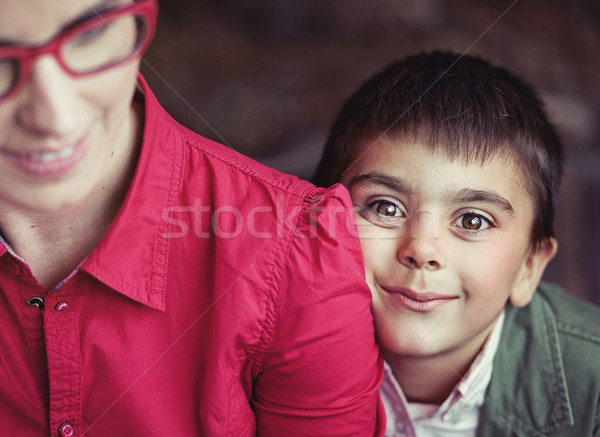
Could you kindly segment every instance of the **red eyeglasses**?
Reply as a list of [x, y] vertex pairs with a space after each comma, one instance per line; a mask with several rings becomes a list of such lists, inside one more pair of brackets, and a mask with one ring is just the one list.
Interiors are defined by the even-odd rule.
[[64, 31], [51, 41], [43, 45], [35, 47], [22, 47], [14, 46], [0, 47], [0, 102], [5, 101], [18, 93], [27, 81], [34, 61], [39, 57], [48, 54], [52, 54], [62, 68], [72, 77], [79, 77], [98, 73], [122, 64], [142, 55], [150, 45], [155, 29], [158, 6], [155, 0], [141, 0], [133, 4], [106, 12], [84, 21]]

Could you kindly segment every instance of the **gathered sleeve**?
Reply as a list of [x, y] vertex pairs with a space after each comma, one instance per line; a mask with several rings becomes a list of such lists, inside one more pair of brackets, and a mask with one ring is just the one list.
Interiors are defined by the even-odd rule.
[[295, 219], [294, 234], [290, 241], [287, 256], [281, 260], [281, 273], [275, 321], [265, 357], [254, 389], [253, 406], [257, 421], [257, 431], [260, 436], [364, 436], [379, 435], [383, 432], [382, 415], [378, 392], [383, 372], [382, 359], [375, 341], [370, 292], [364, 280], [364, 268], [349, 195], [342, 186], [337, 185], [329, 189], [318, 189], [305, 199]]

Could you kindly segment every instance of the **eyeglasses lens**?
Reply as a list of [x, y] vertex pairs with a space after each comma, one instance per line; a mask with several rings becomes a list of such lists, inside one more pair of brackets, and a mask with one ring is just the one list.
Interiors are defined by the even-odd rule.
[[148, 31], [148, 24], [145, 16], [127, 15], [110, 21], [98, 20], [97, 25], [75, 34], [62, 45], [61, 55], [62, 59], [68, 68], [77, 73], [90, 73], [108, 68], [130, 59], [145, 41]]
[[0, 59], [0, 99], [11, 92], [12, 88], [16, 85], [19, 75], [20, 71], [20, 66], [19, 62], [15, 59], [7, 58], [9, 59]]

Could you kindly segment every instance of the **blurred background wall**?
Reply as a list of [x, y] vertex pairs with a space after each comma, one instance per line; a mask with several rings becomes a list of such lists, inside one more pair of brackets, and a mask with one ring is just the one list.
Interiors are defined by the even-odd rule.
[[556, 228], [560, 245], [559, 254], [549, 267], [545, 278], [560, 284], [580, 296], [600, 304], [600, 3], [596, 0], [256, 0], [163, 0], [156, 38], [145, 59], [142, 71], [162, 104], [178, 121], [207, 137], [225, 144], [279, 170], [309, 179], [317, 162], [330, 125], [345, 99], [364, 80], [392, 60], [424, 50], [447, 49], [481, 56], [520, 75], [537, 88], [565, 144], [568, 154], [568, 166], [559, 201]]

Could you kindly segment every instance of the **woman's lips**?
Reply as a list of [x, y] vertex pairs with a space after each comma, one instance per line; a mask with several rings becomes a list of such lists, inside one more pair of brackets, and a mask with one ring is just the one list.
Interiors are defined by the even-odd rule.
[[25, 152], [1, 151], [0, 153], [16, 167], [25, 173], [31, 176], [44, 179], [55, 179], [64, 176], [82, 160], [89, 145], [89, 135], [87, 134], [74, 143], [55, 150], [48, 150]]
[[418, 312], [429, 312], [458, 298], [457, 296], [444, 295], [431, 292], [416, 292], [410, 289], [404, 288], [390, 288], [381, 286], [381, 288], [390, 295], [398, 302], [407, 309]]

